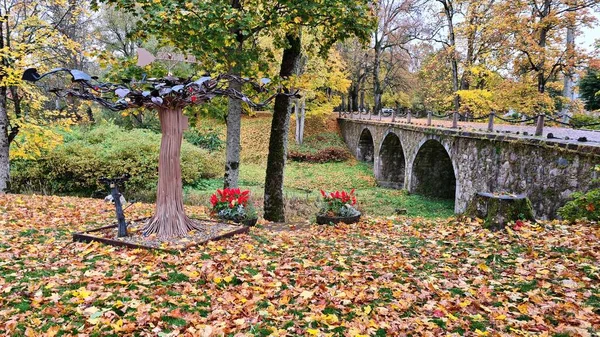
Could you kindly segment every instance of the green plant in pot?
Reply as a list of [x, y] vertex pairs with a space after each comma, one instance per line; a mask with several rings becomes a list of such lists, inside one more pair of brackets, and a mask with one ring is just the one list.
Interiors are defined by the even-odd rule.
[[253, 205], [249, 202], [250, 196], [250, 191], [246, 190], [242, 191], [238, 188], [227, 188], [223, 189], [218, 189], [216, 193], [211, 196], [210, 200], [212, 207], [211, 214], [222, 220], [232, 221], [247, 226], [254, 226], [257, 221], [257, 213]]
[[317, 216], [317, 224], [323, 224], [336, 223], [343, 222], [349, 224], [359, 222], [361, 214], [356, 208], [357, 200], [354, 194], [355, 190], [353, 188], [350, 192], [342, 191], [336, 191], [328, 193], [321, 189], [321, 194], [323, 198], [321, 208]]

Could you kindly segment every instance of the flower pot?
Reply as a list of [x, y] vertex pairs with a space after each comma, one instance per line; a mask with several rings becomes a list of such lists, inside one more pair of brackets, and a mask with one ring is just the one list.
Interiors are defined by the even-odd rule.
[[246, 219], [240, 222], [245, 226], [250, 227], [251, 227], [256, 225], [258, 218], [254, 218], [250, 219]]
[[258, 220], [258, 218], [247, 219], [243, 220], [239, 220], [220, 218], [216, 218], [220, 221], [225, 222], [232, 222], [236, 224], [242, 225], [248, 227], [250, 227], [255, 226]]
[[316, 218], [317, 223], [322, 225], [331, 223], [336, 224], [340, 222], [347, 223], [345, 224], [350, 224], [358, 222], [360, 220], [361, 214], [359, 214], [355, 216], [348, 217], [332, 216], [322, 215], [318, 214]]

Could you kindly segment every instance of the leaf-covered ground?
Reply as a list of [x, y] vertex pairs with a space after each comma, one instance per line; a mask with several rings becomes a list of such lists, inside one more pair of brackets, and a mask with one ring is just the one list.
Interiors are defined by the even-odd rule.
[[[600, 227], [591, 224], [526, 226], [519, 231], [491, 233], [474, 223], [412, 219], [397, 220], [371, 219], [356, 225], [312, 227], [298, 231], [275, 232], [254, 227], [249, 234], [195, 248], [181, 256], [144, 251], [119, 249], [99, 244], [71, 243], [71, 231], [97, 226], [111, 217], [110, 207], [97, 200], [68, 198], [9, 195], [0, 197], [0, 335], [24, 336], [265, 336], [269, 335], [394, 336], [482, 335], [495, 336], [595, 336], [600, 330]], [[139, 204], [129, 216], [147, 215], [152, 206]]]

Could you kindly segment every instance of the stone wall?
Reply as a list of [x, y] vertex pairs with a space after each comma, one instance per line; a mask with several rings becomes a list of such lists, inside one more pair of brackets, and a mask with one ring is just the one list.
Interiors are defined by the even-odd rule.
[[[590, 145], [556, 141], [536, 138], [472, 132], [450, 129], [444, 129], [413, 125], [339, 119], [342, 135], [354, 155], [359, 155], [359, 139], [364, 130], [368, 129], [373, 139], [375, 176], [383, 185], [398, 188], [405, 188], [412, 192], [440, 196], [454, 195], [456, 213], [465, 211], [468, 202], [476, 192], [506, 192], [526, 195], [531, 199], [537, 218], [552, 218], [556, 216], [557, 209], [563, 205], [574, 191], [586, 191], [594, 187], [593, 180], [597, 178], [593, 167], [600, 164], [600, 147]], [[400, 144], [390, 140], [391, 134], [396, 136]], [[392, 169], [403, 161], [404, 168]], [[365, 149], [364, 138], [361, 148]]]

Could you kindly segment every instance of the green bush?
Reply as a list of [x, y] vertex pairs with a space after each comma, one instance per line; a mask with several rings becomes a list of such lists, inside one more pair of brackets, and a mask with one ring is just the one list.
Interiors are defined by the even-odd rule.
[[189, 130], [184, 133], [185, 140], [194, 145], [207, 150], [210, 152], [214, 152], [219, 150], [224, 146], [224, 141], [219, 138], [219, 134], [215, 131], [209, 130], [203, 133], [198, 130], [194, 128]]
[[591, 221], [600, 221], [600, 189], [594, 189], [584, 194], [579, 192], [573, 193], [572, 198], [574, 198], [558, 210], [558, 214], [564, 219], [572, 221], [585, 218]]
[[293, 161], [315, 163], [338, 162], [342, 162], [351, 158], [352, 156], [343, 140], [337, 132], [324, 132], [306, 137], [303, 144], [299, 145], [292, 143], [289, 149], [288, 158]]
[[[571, 117], [570, 123], [576, 126], [583, 126], [591, 124], [599, 123], [600, 122], [600, 118], [589, 115], [583, 114], [576, 114]], [[600, 129], [600, 125], [593, 125], [595, 126], [586, 127], [584, 128], [595, 129]]]
[[[128, 131], [113, 125], [104, 125], [89, 130], [76, 128], [65, 136], [65, 143], [57, 147], [52, 153], [37, 160], [13, 161], [11, 169], [11, 191], [16, 192], [26, 191], [84, 195], [100, 195], [106, 192], [107, 187], [100, 184], [97, 179], [104, 176], [116, 176], [127, 172], [132, 176], [126, 187], [129, 194], [149, 194], [146, 192], [155, 190], [158, 178], [158, 158], [161, 135], [145, 130], [136, 129]], [[184, 141], [182, 147], [182, 178], [184, 185], [191, 185], [201, 178], [213, 178], [219, 175], [223, 166], [219, 158]]]

